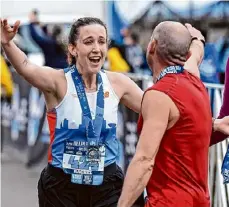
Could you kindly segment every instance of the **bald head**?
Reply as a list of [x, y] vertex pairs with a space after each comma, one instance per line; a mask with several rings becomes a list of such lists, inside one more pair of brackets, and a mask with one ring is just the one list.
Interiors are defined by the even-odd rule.
[[166, 21], [161, 23], [156, 26], [153, 32], [152, 38], [157, 41], [156, 53], [163, 61], [167, 62], [173, 59], [178, 59], [182, 61], [186, 61], [187, 56], [191, 42], [191, 36], [189, 32], [185, 26], [178, 22], [168, 21]]

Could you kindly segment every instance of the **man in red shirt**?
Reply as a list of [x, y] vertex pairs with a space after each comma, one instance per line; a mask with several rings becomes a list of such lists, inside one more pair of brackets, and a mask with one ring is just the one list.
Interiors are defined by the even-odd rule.
[[[153, 77], [155, 85], [148, 89], [144, 96], [142, 103], [141, 115], [139, 121], [138, 127], [141, 132], [140, 138], [135, 155], [129, 166], [118, 206], [121, 207], [130, 207], [146, 186], [147, 190], [148, 198], [146, 206], [169, 207], [210, 207], [210, 202], [208, 184], [208, 152], [212, 127], [212, 119], [209, 99], [206, 88], [198, 77], [194, 76], [187, 72], [180, 66], [171, 66], [170, 60], [173, 54], [179, 54], [179, 59], [183, 60], [189, 58], [189, 48], [192, 38], [186, 27], [177, 22], [161, 22], [155, 29], [147, 50], [147, 60], [149, 65], [153, 72]], [[195, 64], [186, 65], [183, 67], [192, 67], [193, 70], [198, 71], [198, 66], [194, 60]], [[204, 47], [198, 37], [200, 47]]]

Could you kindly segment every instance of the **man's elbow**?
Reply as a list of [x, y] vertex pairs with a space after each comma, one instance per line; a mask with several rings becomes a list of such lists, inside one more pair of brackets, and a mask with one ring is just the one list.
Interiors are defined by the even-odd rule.
[[136, 161], [138, 164], [139, 167], [141, 165], [146, 171], [150, 171], [150, 173], [153, 169], [155, 161], [155, 158], [150, 156], [143, 155], [139, 155], [136, 157]]

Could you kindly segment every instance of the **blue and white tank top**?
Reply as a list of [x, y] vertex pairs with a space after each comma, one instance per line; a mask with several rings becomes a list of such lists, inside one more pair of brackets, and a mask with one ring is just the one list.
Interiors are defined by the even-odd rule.
[[[83, 119], [82, 112], [76, 89], [73, 82], [70, 70], [66, 70], [65, 75], [67, 82], [67, 90], [66, 94], [61, 102], [53, 110], [47, 113], [48, 120], [50, 132], [50, 145], [48, 155], [48, 162], [54, 166], [60, 168], [62, 168], [63, 155], [64, 151], [64, 147], [66, 140], [71, 141], [87, 142], [86, 133], [85, 120]], [[103, 83], [104, 93], [104, 121], [102, 126], [101, 135], [101, 140], [105, 145], [106, 150], [105, 163], [105, 167], [115, 162], [119, 152], [119, 145], [116, 136], [117, 116], [119, 100], [118, 96], [115, 93], [107, 76], [106, 72], [100, 71]], [[93, 120], [95, 117], [96, 104], [97, 96], [97, 91], [92, 93], [86, 93], [92, 116]]]

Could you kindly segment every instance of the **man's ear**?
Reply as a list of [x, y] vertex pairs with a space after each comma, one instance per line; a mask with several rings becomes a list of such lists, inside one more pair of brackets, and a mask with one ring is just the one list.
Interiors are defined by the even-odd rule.
[[71, 44], [68, 45], [68, 50], [72, 56], [76, 57], [77, 55], [77, 47], [75, 45]]
[[154, 39], [153, 39], [150, 44], [149, 47], [149, 51], [150, 55], [153, 55], [155, 53], [157, 41]]
[[190, 49], [187, 54], [186, 59], [187, 60], [191, 57], [192, 53]]

